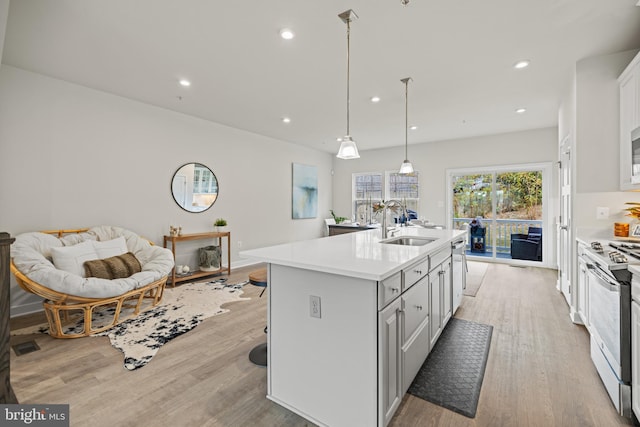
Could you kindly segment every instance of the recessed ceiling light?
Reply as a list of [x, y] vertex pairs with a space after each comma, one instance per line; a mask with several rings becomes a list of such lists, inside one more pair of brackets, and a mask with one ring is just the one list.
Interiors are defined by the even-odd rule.
[[190, 80], [182, 79], [180, 81], [179, 79], [179, 84], [184, 87], [189, 87], [191, 84]]
[[282, 120], [283, 123], [290, 123], [291, 121], [292, 120], [288, 117], [283, 117]]
[[410, 130], [416, 130], [418, 127], [416, 125], [412, 125], [410, 128]]
[[280, 35], [283, 39], [288, 40], [289, 40], [293, 39], [295, 35], [291, 29], [285, 28], [280, 31]]
[[514, 68], [519, 69], [523, 69], [529, 66], [530, 65], [530, 61], [528, 60], [521, 60], [514, 64]]
[[527, 111], [526, 110], [525, 108], [519, 108], [515, 110], [516, 113], [521, 114]]
[[372, 103], [377, 103], [381, 101], [379, 100], [381, 100], [379, 96], [374, 96], [370, 98], [370, 99]]
[[338, 142], [342, 142], [343, 139], [341, 137], [337, 137], [336, 140]]

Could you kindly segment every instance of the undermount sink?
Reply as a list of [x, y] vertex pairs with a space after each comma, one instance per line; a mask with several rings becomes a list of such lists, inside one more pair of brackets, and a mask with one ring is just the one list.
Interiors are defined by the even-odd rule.
[[380, 241], [380, 243], [386, 244], [390, 244], [410, 246], [420, 246], [425, 245], [436, 240], [435, 238], [431, 238], [414, 236], [400, 236], [389, 239]]

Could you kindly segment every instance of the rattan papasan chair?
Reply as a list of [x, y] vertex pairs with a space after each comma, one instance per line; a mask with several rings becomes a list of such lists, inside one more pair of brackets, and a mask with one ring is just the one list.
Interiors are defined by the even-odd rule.
[[[19, 285], [26, 291], [44, 297], [43, 306], [49, 325], [48, 335], [58, 338], [76, 338], [98, 333], [108, 329], [126, 319], [136, 315], [143, 309], [157, 305], [161, 300], [167, 279], [174, 265], [173, 253], [168, 249], [157, 246], [132, 231], [112, 226], [100, 226], [95, 228], [36, 232], [19, 234], [11, 248], [11, 269]], [[72, 328], [64, 328], [69, 323], [82, 326]], [[96, 323], [95, 314], [100, 311], [100, 321]]]

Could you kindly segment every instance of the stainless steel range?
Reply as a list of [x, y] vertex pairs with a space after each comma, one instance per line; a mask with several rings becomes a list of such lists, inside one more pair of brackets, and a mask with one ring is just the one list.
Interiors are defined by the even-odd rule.
[[593, 241], [590, 248], [585, 248], [585, 256], [587, 256], [589, 304], [588, 310], [591, 336], [591, 357], [612, 401], [621, 416], [631, 417], [631, 274], [628, 268], [629, 263], [640, 263], [640, 245], [614, 242], [603, 245]]

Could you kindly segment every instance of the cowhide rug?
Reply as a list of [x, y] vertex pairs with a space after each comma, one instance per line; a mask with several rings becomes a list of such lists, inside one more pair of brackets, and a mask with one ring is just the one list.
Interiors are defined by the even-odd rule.
[[[161, 303], [157, 306], [142, 312], [138, 316], [125, 321], [106, 331], [90, 336], [108, 336], [113, 347], [124, 353], [124, 367], [129, 370], [136, 370], [146, 365], [164, 344], [198, 326], [204, 319], [230, 311], [220, 306], [230, 302], [246, 300], [251, 298], [242, 298], [244, 282], [236, 284], [226, 284], [224, 279], [212, 282], [200, 282], [181, 285], [175, 288], [166, 288]], [[94, 325], [98, 325], [101, 318], [110, 319], [113, 309], [107, 309], [102, 313], [98, 312], [94, 314]], [[75, 328], [83, 329], [81, 322], [67, 326], [67, 331], [73, 333]], [[38, 332], [47, 333], [47, 327], [39, 327]], [[29, 331], [20, 331], [20, 335]]]

